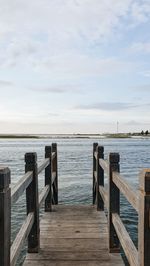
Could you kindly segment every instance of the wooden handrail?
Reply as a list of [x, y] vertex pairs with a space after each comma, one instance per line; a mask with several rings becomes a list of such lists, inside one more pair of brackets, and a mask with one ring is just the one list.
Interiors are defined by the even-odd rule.
[[10, 265], [12, 266], [16, 265], [16, 262], [21, 250], [23, 245], [29, 234], [34, 222], [34, 213], [29, 213], [27, 216], [20, 229], [11, 247], [11, 254]]
[[47, 196], [49, 192], [50, 188], [49, 185], [46, 185], [42, 190], [39, 195], [39, 206], [40, 208], [43, 202]]
[[109, 171], [109, 162], [108, 161], [103, 159], [99, 159], [99, 163], [101, 167], [102, 167], [104, 171], [106, 171], [107, 174]]
[[49, 158], [45, 159], [38, 167], [38, 174], [42, 172], [44, 169], [45, 171], [45, 169], [50, 163], [50, 162]]
[[119, 189], [123, 195], [124, 195], [129, 202], [134, 208], [138, 213], [139, 210], [139, 199], [137, 195], [138, 193], [138, 191], [134, 191], [120, 174], [121, 173], [113, 172], [113, 181]]
[[[20, 253], [22, 247], [26, 239], [28, 239], [28, 251], [34, 253], [39, 251], [40, 244], [39, 237], [40, 226], [39, 221], [39, 209], [44, 201], [45, 203], [45, 211], [52, 211], [52, 202], [58, 205], [58, 187], [57, 152], [57, 144], [52, 143], [52, 146], [45, 146], [45, 158], [42, 163], [38, 167], [37, 162], [37, 153], [25, 153], [25, 173], [13, 187], [11, 187], [10, 182], [10, 172], [9, 168], [0, 166], [0, 202], [3, 204], [0, 204], [0, 215], [1, 213], [0, 222], [0, 266], [14, 266]], [[26, 218], [21, 227], [15, 239], [11, 246], [11, 205], [17, 202], [19, 198], [26, 189], [26, 194], [27, 214]], [[45, 168], [45, 185], [43, 189], [38, 194], [38, 174], [42, 172]]]
[[102, 197], [104, 204], [105, 206], [106, 204], [107, 211], [109, 207], [108, 204], [108, 195], [106, 189], [105, 190], [104, 186], [99, 186], [99, 191]]
[[[119, 242], [120, 242], [128, 260], [131, 266], [149, 266], [150, 258], [150, 254], [149, 250], [150, 244], [150, 182], [150, 169], [144, 169], [140, 175], [140, 190], [134, 190], [128, 183], [120, 174], [120, 157], [118, 153], [110, 153], [108, 161], [103, 158], [100, 158], [100, 154], [98, 151], [103, 149], [96, 142], [93, 146], [93, 204], [95, 204], [95, 200], [97, 197], [97, 205], [100, 204], [103, 208], [103, 204], [105, 205], [107, 209], [108, 213], [108, 220], [109, 242], [109, 250], [111, 253], [115, 252], [119, 252]], [[138, 250], [137, 250], [126, 229], [120, 217], [120, 192], [122, 193], [138, 214]], [[100, 168], [104, 170], [108, 177], [108, 191], [105, 189], [103, 173], [99, 174], [100, 172]], [[100, 201], [100, 197], [98, 193], [100, 193], [103, 203], [99, 203]], [[100, 181], [96, 182], [96, 178], [97, 176], [97, 180], [101, 180], [102, 184], [98, 185]], [[97, 166], [95, 169], [95, 164]]]
[[121, 244], [128, 260], [131, 266], [137, 266], [138, 264], [138, 252], [128, 233], [124, 225], [123, 224], [119, 215], [115, 213], [113, 213], [112, 216], [112, 221]]
[[23, 193], [25, 190], [29, 185], [32, 181], [33, 175], [32, 171], [27, 172], [21, 179], [20, 177], [20, 179], [13, 187], [11, 190], [11, 204], [12, 204], [16, 203], [19, 198]]

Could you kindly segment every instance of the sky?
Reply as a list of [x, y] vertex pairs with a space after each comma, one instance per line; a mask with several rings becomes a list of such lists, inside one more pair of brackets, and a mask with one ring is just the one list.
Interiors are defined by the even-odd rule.
[[150, 0], [29, 0], [0, 0], [0, 134], [7, 133], [44, 134], [75, 133], [94, 133], [117, 132], [117, 121], [119, 125], [119, 132], [131, 132], [150, 129]]

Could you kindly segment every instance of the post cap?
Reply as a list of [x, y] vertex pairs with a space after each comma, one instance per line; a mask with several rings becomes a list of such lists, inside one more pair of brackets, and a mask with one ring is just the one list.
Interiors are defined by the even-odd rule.
[[25, 162], [27, 163], [31, 163], [32, 164], [37, 162], [37, 153], [33, 152], [34, 153], [26, 153], [25, 156]]
[[52, 143], [52, 149], [53, 151], [57, 149], [57, 143]]
[[10, 174], [10, 169], [8, 167], [1, 165], [0, 166], [0, 190], [4, 189], [5, 188], [9, 187], [9, 185], [11, 181]]
[[99, 154], [100, 152], [100, 154], [104, 153], [104, 147], [102, 146], [97, 146], [97, 148], [96, 148]]
[[45, 155], [50, 156], [51, 154], [52, 149], [51, 146], [45, 146]]
[[109, 162], [112, 163], [119, 163], [120, 159], [120, 157], [119, 153], [110, 153], [109, 156]]
[[139, 179], [139, 186], [140, 190], [147, 192], [150, 192], [150, 169], [143, 169], [140, 174]]

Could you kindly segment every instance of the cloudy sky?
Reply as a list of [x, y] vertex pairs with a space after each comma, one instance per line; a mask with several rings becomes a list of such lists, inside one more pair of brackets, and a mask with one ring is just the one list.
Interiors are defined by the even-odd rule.
[[85, 133], [116, 132], [117, 120], [119, 124], [119, 131], [125, 132], [150, 128], [150, 4], [150, 0], [29, 0], [0, 0], [0, 133]]

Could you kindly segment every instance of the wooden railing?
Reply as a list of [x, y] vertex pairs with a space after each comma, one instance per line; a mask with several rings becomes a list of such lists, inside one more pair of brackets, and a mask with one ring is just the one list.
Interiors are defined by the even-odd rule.
[[[28, 253], [38, 253], [40, 246], [40, 236], [39, 213], [39, 209], [44, 202], [45, 204], [45, 211], [48, 212], [52, 210], [52, 204], [58, 204], [58, 182], [57, 159], [57, 144], [53, 143], [52, 146], [45, 146], [45, 159], [38, 167], [37, 162], [37, 153], [25, 153], [25, 175], [10, 189], [11, 177], [9, 168], [4, 167], [0, 165], [0, 266], [11, 266], [15, 265], [18, 257], [20, 253], [22, 247], [26, 239], [28, 239]], [[21, 227], [15, 239], [11, 245], [11, 208], [12, 204], [16, 203], [19, 198], [26, 189], [26, 198], [27, 214], [26, 218]], [[42, 172], [45, 169], [45, 185], [39, 194], [38, 189], [38, 174]]]
[[[104, 160], [104, 146], [98, 146], [98, 143], [94, 143], [93, 146], [93, 204], [97, 203], [97, 210], [104, 210], [104, 204], [108, 212], [108, 221], [109, 243], [109, 249], [110, 253], [115, 253], [120, 251], [120, 243], [122, 247], [130, 265], [137, 266], [150, 266], [150, 169], [145, 169], [141, 171], [139, 181], [139, 190], [135, 191], [125, 180], [120, 173], [120, 157], [118, 153], [110, 153], [108, 160]], [[138, 213], [138, 251], [135, 246], [126, 229], [120, 217], [120, 192], [125, 196], [128, 201]], [[104, 171], [108, 176], [108, 188], [107, 190], [104, 184]]]

